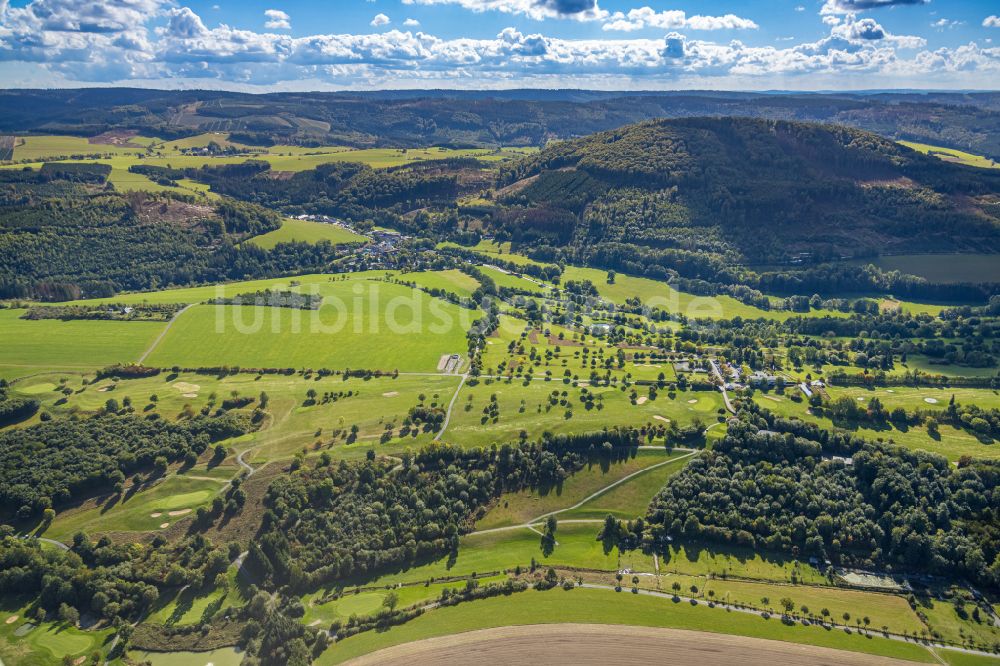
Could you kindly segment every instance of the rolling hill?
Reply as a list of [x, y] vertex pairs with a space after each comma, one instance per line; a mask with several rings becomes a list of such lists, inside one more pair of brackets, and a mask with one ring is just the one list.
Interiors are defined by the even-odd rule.
[[550, 146], [541, 152], [502, 168], [497, 197], [503, 208], [493, 221], [518, 243], [589, 246], [602, 243], [624, 243], [655, 249], [672, 248], [710, 252], [742, 262], [786, 261], [807, 253], [818, 259], [904, 251], [1000, 251], [1000, 174], [934, 160], [875, 134], [839, 126], [743, 118], [694, 118], [649, 121]]

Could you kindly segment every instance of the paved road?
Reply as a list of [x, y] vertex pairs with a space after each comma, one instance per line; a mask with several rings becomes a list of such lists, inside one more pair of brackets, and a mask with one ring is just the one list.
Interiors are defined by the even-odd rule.
[[461, 390], [469, 374], [463, 374], [447, 409], [440, 431], [435, 435], [434, 440], [437, 441], [441, 439], [449, 424], [453, 409]]
[[726, 408], [730, 413], [735, 414], [736, 412], [731, 402], [725, 387], [725, 379], [717, 363], [714, 359], [709, 361], [714, 373], [720, 382], [720, 390], [723, 396]]
[[163, 330], [146, 350], [138, 360], [138, 364], [142, 364], [146, 359], [159, 344], [173, 325], [176, 320], [195, 304], [188, 304], [174, 315], [175, 316], [168, 322]]

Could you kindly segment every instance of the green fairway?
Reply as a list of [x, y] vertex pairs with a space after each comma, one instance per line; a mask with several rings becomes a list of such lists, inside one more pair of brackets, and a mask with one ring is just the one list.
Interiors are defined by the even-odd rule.
[[[666, 392], [661, 392], [655, 400], [648, 400], [641, 404], [632, 404], [628, 393], [616, 387], [595, 387], [587, 389], [597, 397], [589, 410], [580, 399], [583, 388], [575, 388], [560, 381], [531, 381], [526, 387], [523, 381], [503, 381], [463, 387], [455, 406], [450, 424], [445, 434], [445, 440], [467, 446], [484, 446], [494, 442], [516, 440], [523, 429], [535, 437], [546, 430], [553, 433], [589, 432], [619, 425], [636, 425], [667, 426], [671, 420], [687, 426], [697, 417], [707, 424], [714, 422], [723, 404], [722, 395], [716, 391], [677, 392], [672, 400]], [[483, 411], [490, 406], [492, 395], [496, 395], [499, 417], [488, 417]]]
[[947, 148], [926, 144], [907, 141], [899, 141], [900, 144], [922, 153], [940, 158], [945, 161], [967, 165], [982, 168], [1000, 168], [1000, 164], [986, 157], [969, 153], [955, 149]]
[[83, 510], [73, 509], [60, 513], [43, 535], [49, 538], [67, 541], [77, 532], [81, 530], [91, 534], [109, 532], [157, 531], [194, 512], [198, 507], [207, 505], [225, 487], [222, 481], [171, 476], [162, 482], [133, 494], [127, 494], [124, 500], [114, 498], [100, 506]]
[[29, 608], [13, 595], [0, 601], [0, 658], [6, 666], [48, 666], [61, 663], [64, 656], [79, 657], [88, 656], [95, 651], [100, 651], [112, 632], [108, 629], [85, 631], [57, 622], [42, 622], [30, 621], [34, 628], [28, 628], [26, 616]]
[[[923, 425], [898, 428], [889, 422], [878, 428], [872, 424], [834, 423], [827, 417], [816, 417], [805, 402], [795, 402], [789, 399], [790, 391], [783, 395], [756, 392], [753, 399], [763, 407], [782, 415], [799, 418], [821, 424], [825, 428], [843, 428], [868, 439], [890, 441], [908, 448], [919, 449], [940, 454], [955, 462], [964, 455], [990, 459], [1000, 457], [1000, 446], [983, 442], [976, 435], [949, 425], [941, 425], [938, 436], [932, 437]], [[882, 387], [876, 389], [827, 387], [827, 391], [833, 400], [844, 395], [865, 406], [871, 398], [876, 397], [890, 410], [897, 406], [912, 411], [916, 409], [931, 411], [944, 410], [953, 394], [960, 404], [974, 404], [986, 409], [1000, 406], [1000, 393], [989, 389]]]
[[600, 590], [577, 589], [569, 591], [557, 589], [545, 592], [530, 591], [507, 597], [494, 598], [431, 611], [409, 623], [380, 632], [368, 632], [345, 640], [328, 649], [316, 663], [323, 665], [334, 664], [390, 646], [437, 636], [490, 627], [567, 622], [665, 627], [734, 634], [854, 651], [927, 663], [934, 660], [925, 648], [913, 644], [799, 625], [786, 626], [776, 618], [765, 620], [756, 616], [673, 602], [668, 599]]
[[473, 312], [406, 287], [383, 282], [339, 281], [319, 285], [317, 291], [324, 299], [322, 306], [314, 311], [262, 307], [197, 305], [179, 317], [147, 360], [152, 365], [189, 367], [226, 365], [243, 367], [350, 368], [434, 372], [441, 356], [447, 354], [465, 354], [467, 345], [465, 335], [477, 315]]
[[234, 648], [221, 648], [208, 652], [177, 652], [167, 653], [134, 651], [129, 653], [130, 658], [148, 662], [154, 666], [239, 666], [243, 660], [243, 653]]
[[523, 277], [518, 276], [499, 269], [488, 266], [480, 266], [480, 270], [494, 281], [498, 287], [516, 289], [541, 294], [547, 293], [551, 288]]
[[163, 330], [166, 324], [159, 322], [26, 320], [20, 318], [24, 310], [10, 309], [0, 311], [0, 366], [19, 367], [29, 370], [57, 367], [68, 369], [94, 368], [119, 362], [135, 362]]
[[[375, 444], [380, 453], [397, 454], [406, 446], [418, 448], [431, 440], [434, 432], [415, 427], [403, 433], [403, 422], [410, 408], [419, 404], [419, 395], [424, 394], [427, 405], [444, 406], [451, 397], [460, 379], [456, 376], [404, 376], [365, 380], [355, 378], [346, 382], [339, 375], [323, 378], [300, 376], [238, 374], [220, 379], [214, 375], [162, 373], [152, 378], [122, 381], [102, 380], [81, 388], [81, 378], [71, 377], [69, 385], [74, 391], [62, 405], [55, 404], [62, 396], [56, 389], [63, 374], [42, 375], [17, 383], [14, 391], [41, 400], [44, 409], [63, 417], [71, 413], [92, 414], [101, 409], [110, 396], [120, 401], [130, 397], [139, 412], [153, 411], [168, 419], [177, 419], [187, 405], [197, 411], [208, 407], [215, 395], [215, 403], [235, 392], [239, 395], [257, 398], [262, 392], [268, 395], [270, 416], [259, 430], [230, 445], [234, 451], [253, 449], [245, 456], [248, 462], [257, 463], [290, 456], [319, 442], [337, 458], [361, 458]], [[323, 394], [351, 391], [352, 395], [333, 402], [322, 402]], [[235, 473], [232, 467], [217, 467], [221, 479], [226, 480]], [[353, 424], [359, 427], [356, 442], [347, 443], [348, 431]], [[311, 389], [317, 392], [318, 404], [306, 406], [307, 392]], [[390, 444], [380, 444], [388, 425], [392, 425]], [[191, 475], [206, 476], [205, 470]], [[154, 395], [155, 405], [148, 398]]]
[[299, 242], [313, 244], [326, 241], [334, 245], [365, 242], [367, 238], [339, 226], [326, 223], [286, 218], [279, 229], [253, 238], [246, 242], [265, 249], [271, 249], [279, 243]]
[[[475, 525], [479, 530], [522, 524], [544, 514], [569, 508], [610, 485], [634, 473], [679, 457], [681, 454], [668, 455], [663, 451], [640, 450], [632, 459], [603, 468], [599, 465], [592, 465], [578, 472], [555, 488], [526, 490], [501, 496], [496, 506], [483, 518]], [[559, 518], [603, 518], [607, 511], [598, 515], [577, 515], [584, 507], [577, 510], [559, 514]], [[662, 478], [654, 469], [612, 489], [609, 494], [625, 488], [641, 478], [651, 475]], [[632, 504], [638, 510], [627, 517], [633, 518], [643, 513], [653, 495], [650, 494], [644, 505]], [[660, 485], [653, 492], [659, 491]]]

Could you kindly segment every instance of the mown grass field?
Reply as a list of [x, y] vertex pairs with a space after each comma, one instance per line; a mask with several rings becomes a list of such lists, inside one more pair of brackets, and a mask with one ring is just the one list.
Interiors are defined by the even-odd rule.
[[593, 283], [602, 297], [616, 304], [623, 304], [627, 299], [638, 297], [646, 307], [658, 307], [672, 313], [682, 314], [691, 319], [702, 318], [712, 319], [753, 318], [767, 318], [782, 321], [797, 314], [792, 312], [779, 310], [767, 311], [744, 304], [729, 296], [698, 296], [675, 290], [666, 283], [646, 278], [617, 274], [614, 284], [607, 284], [607, 271], [596, 269], [567, 266], [562, 275], [562, 282], [588, 280]]
[[166, 324], [159, 322], [76, 321], [41, 320], [31, 321], [20, 318], [26, 310], [5, 309], [0, 311], [0, 366], [23, 369], [24, 375], [55, 367], [69, 370], [95, 368], [119, 362], [135, 362], [163, 330]]
[[[501, 495], [496, 506], [477, 522], [476, 526], [479, 530], [523, 524], [549, 512], [567, 509], [606, 487], [634, 473], [679, 457], [679, 453], [669, 455], [662, 451], [640, 450], [635, 457], [623, 462], [604, 467], [596, 464], [583, 469], [553, 488], [539, 488]], [[640, 497], [628, 507], [634, 510], [628, 517], [633, 518], [645, 512], [652, 494], [650, 494], [643, 505]], [[559, 514], [559, 518], [581, 517], [592, 518], [592, 515], [578, 516], [575, 511]], [[635, 482], [639, 477], [635, 477], [615, 488], [624, 488]], [[653, 474], [654, 470], [641, 475]], [[603, 518], [607, 512], [596, 517]]]
[[920, 143], [905, 141], [899, 141], [900, 144], [922, 153], [940, 158], [945, 161], [982, 168], [1000, 168], [998, 164], [989, 158], [954, 149]]
[[342, 663], [354, 657], [394, 645], [439, 636], [489, 627], [566, 622], [666, 627], [742, 635], [860, 652], [926, 663], [934, 661], [931, 654], [924, 648], [917, 645], [798, 625], [785, 626], [776, 617], [766, 621], [760, 617], [674, 602], [661, 598], [600, 590], [576, 589], [569, 591], [557, 589], [544, 592], [529, 591], [511, 596], [483, 600], [432, 611], [404, 625], [381, 632], [370, 632], [347, 639], [328, 649], [316, 663], [322, 665]]
[[220, 648], [207, 652], [178, 652], [166, 653], [133, 651], [129, 653], [130, 658], [144, 662], [148, 662], [154, 666], [239, 666], [244, 658], [243, 653], [233, 648]]
[[517, 289], [540, 294], [545, 293], [550, 290], [546, 286], [538, 284], [532, 280], [487, 266], [481, 266], [480, 270], [494, 281], [498, 287]]
[[457, 269], [448, 269], [450, 270], [436, 271], [404, 272], [397, 275], [397, 279], [404, 282], [411, 282], [425, 289], [440, 289], [467, 299], [480, 286], [478, 281]]
[[109, 144], [91, 144], [87, 138], [70, 136], [47, 135], [18, 137], [15, 147], [13, 159], [17, 161], [30, 160], [37, 160], [54, 157], [68, 157], [73, 155], [112, 154], [132, 155], [144, 153], [145, 147], [132, 147]]
[[246, 242], [265, 249], [271, 249], [278, 244], [294, 242], [316, 244], [322, 241], [326, 241], [334, 245], [353, 243], [362, 243], [366, 241], [365, 237], [336, 225], [305, 220], [286, 218], [279, 229], [253, 238]]
[[164, 338], [148, 358], [148, 363], [159, 366], [208, 367], [223, 365], [246, 367], [370, 369], [435, 372], [441, 355], [466, 352], [466, 332], [477, 317], [475, 312], [432, 297], [418, 290], [385, 282], [342, 280], [318, 285], [316, 290], [324, 299], [322, 306], [314, 311], [265, 307], [197, 305], [178, 317]]

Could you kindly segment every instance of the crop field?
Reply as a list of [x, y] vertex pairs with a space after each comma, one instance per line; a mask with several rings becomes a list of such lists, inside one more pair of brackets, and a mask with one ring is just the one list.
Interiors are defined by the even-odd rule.
[[19, 319], [25, 310], [5, 309], [0, 312], [0, 366], [25, 369], [23, 375], [55, 367], [74, 369], [97, 368], [119, 362], [134, 362], [164, 329], [165, 323], [157, 322], [27, 320]]
[[[680, 457], [679, 453], [669, 455], [662, 451], [640, 450], [634, 458], [604, 468], [598, 465], [592, 465], [580, 471], [553, 488], [538, 488], [504, 495], [499, 498], [497, 505], [475, 524], [481, 530], [523, 524], [548, 513], [567, 509], [605, 488], [635, 473]], [[631, 519], [643, 514], [652, 498], [651, 493], [643, 504], [640, 499], [627, 507], [634, 510], [627, 517]], [[578, 510], [559, 514], [560, 518], [603, 518], [607, 512], [597, 515], [578, 515]], [[622, 484], [611, 491], [630, 486], [639, 478], [654, 474], [657, 470], [650, 470]], [[673, 471], [678, 470], [685, 461], [679, 461]]]
[[[594, 406], [588, 409], [581, 399], [585, 387], [574, 388], [559, 381], [532, 381], [526, 387], [522, 381], [504, 381], [463, 387], [444, 438], [466, 446], [488, 445], [495, 441], [515, 441], [522, 429], [532, 433], [547, 431], [554, 433], [594, 431], [618, 425], [668, 425], [671, 420], [687, 426], [697, 418], [708, 424], [714, 422], [723, 404], [722, 395], [716, 391], [693, 392], [678, 392], [672, 400], [665, 392], [643, 404], [632, 404], [628, 394], [615, 387], [597, 387], [589, 389], [595, 396]], [[494, 394], [497, 406], [495, 417], [483, 412], [490, 407]]]
[[327, 241], [334, 245], [365, 242], [367, 238], [336, 225], [311, 221], [286, 218], [279, 229], [253, 238], [246, 242], [265, 249], [272, 249], [276, 244], [294, 242], [316, 244], [322, 241]]
[[992, 254], [903, 254], [884, 256], [873, 259], [859, 260], [852, 262], [857, 265], [873, 264], [884, 271], [897, 271], [922, 277], [932, 282], [943, 283], [978, 282], [1000, 282], [1000, 255]]
[[475, 312], [436, 299], [420, 291], [389, 283], [353, 280], [320, 283], [316, 290], [325, 299], [320, 309], [311, 311], [268, 307], [198, 305], [181, 314], [149, 357], [148, 363], [159, 366], [208, 367], [222, 365], [252, 367], [362, 368], [409, 371], [434, 371], [442, 354], [466, 353], [465, 333], [476, 318]]
[[381, 632], [371, 632], [344, 640], [322, 655], [316, 664], [325, 665], [334, 664], [393, 645], [483, 628], [561, 622], [576, 622], [590, 624], [625, 624], [639, 626], [669, 627], [717, 633], [724, 625], [726, 633], [848, 650], [927, 663], [934, 659], [926, 649], [917, 645], [798, 625], [786, 626], [776, 618], [767, 620], [754, 616], [674, 602], [668, 599], [600, 590], [578, 589], [567, 591], [558, 589], [545, 592], [530, 591], [507, 597], [500, 597], [433, 611], [404, 625]]
[[1000, 164], [986, 157], [969, 153], [954, 149], [906, 141], [899, 141], [900, 144], [922, 153], [937, 157], [945, 161], [982, 168], [1000, 168]]

